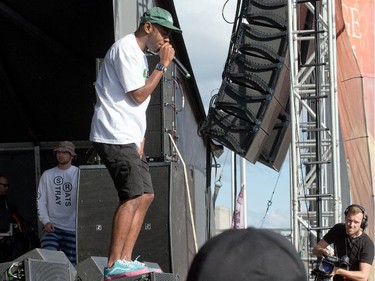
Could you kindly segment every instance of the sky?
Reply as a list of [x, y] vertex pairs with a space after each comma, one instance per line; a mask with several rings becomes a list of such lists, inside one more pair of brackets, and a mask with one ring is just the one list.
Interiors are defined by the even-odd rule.
[[[219, 0], [174, 0], [175, 6], [180, 27], [183, 31], [183, 37], [194, 74], [206, 112], [207, 113], [211, 96], [217, 93], [222, 81], [221, 77], [228, 53], [233, 24], [237, 1], [231, 0], [227, 1]], [[289, 161], [288, 156], [279, 173], [259, 163], [253, 164], [246, 160], [246, 180], [247, 222], [248, 226], [268, 228], [286, 228], [290, 227]], [[217, 163], [222, 167], [212, 173], [213, 185], [221, 177], [221, 188], [215, 205], [232, 208], [231, 187], [231, 166], [232, 158], [230, 150], [225, 149], [223, 154], [217, 159]], [[239, 176], [236, 181], [240, 181]]]

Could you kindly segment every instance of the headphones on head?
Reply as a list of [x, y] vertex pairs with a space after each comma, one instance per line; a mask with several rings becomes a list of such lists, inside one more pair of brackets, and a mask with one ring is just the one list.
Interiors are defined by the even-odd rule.
[[360, 228], [361, 227], [364, 230], [368, 225], [368, 217], [364, 207], [360, 206], [362, 205], [355, 204], [351, 204], [353, 205], [348, 206], [345, 211], [344, 214], [346, 217], [347, 215], [347, 214], [352, 207], [356, 207], [360, 209], [363, 214], [363, 218], [361, 224]]

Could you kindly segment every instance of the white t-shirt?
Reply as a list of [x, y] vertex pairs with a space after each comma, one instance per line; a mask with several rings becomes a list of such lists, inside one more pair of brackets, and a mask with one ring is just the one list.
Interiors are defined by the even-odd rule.
[[95, 85], [97, 98], [96, 104], [91, 126], [90, 140], [95, 142], [111, 144], [125, 144], [134, 143], [139, 146], [144, 137], [146, 129], [146, 111], [151, 97], [148, 97], [146, 101], [139, 105], [134, 102], [128, 93], [145, 85], [145, 81], [148, 77], [148, 65], [146, 56], [143, 51], [139, 47], [134, 34], [130, 34], [115, 42], [108, 51], [103, 62]]
[[55, 167], [45, 171], [42, 175], [39, 182], [37, 196], [38, 218], [43, 225], [50, 222], [56, 227], [64, 230], [75, 231], [76, 227], [76, 217], [77, 195], [79, 170], [76, 166], [72, 166], [68, 169], [64, 170]]

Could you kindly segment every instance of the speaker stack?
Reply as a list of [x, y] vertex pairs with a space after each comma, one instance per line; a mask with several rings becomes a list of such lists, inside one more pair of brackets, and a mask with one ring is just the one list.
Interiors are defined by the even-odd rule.
[[[147, 123], [147, 128], [145, 136], [145, 154], [149, 162], [165, 162], [174, 161], [175, 157], [175, 151], [170, 141], [168, 134], [175, 135], [176, 129], [176, 118], [175, 95], [175, 83], [174, 79], [175, 71], [175, 66], [173, 62], [168, 67], [167, 71], [164, 74], [162, 79], [151, 95], [150, 102], [146, 113]], [[159, 56], [155, 55], [150, 55], [148, 58], [149, 70], [154, 69], [159, 60]]]
[[[165, 278], [175, 278], [186, 275], [194, 250], [193, 245], [189, 244], [191, 231], [185, 208], [186, 196], [183, 182], [184, 178], [182, 168], [178, 163], [170, 162], [154, 162], [149, 165], [155, 193], [155, 198], [147, 213], [138, 239], [134, 249], [135, 258], [139, 255], [139, 260], [155, 263], [166, 273], [175, 273], [175, 275], [169, 275]], [[102, 271], [105, 265], [109, 250], [112, 220], [115, 210], [119, 203], [116, 191], [108, 171], [103, 165], [80, 166], [80, 175], [78, 197], [77, 224], [77, 274], [83, 280], [95, 281], [94, 276], [102, 276]], [[161, 280], [162, 276], [154, 274], [153, 280]], [[88, 279], [83, 279], [86, 274]]]

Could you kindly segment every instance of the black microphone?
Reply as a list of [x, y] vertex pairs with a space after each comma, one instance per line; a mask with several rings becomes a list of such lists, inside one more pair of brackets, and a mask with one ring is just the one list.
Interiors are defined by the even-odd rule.
[[[175, 56], [172, 61], [174, 62], [181, 72], [187, 79], [191, 78], [191, 76], [189, 72], [183, 65]], [[148, 50], [147, 52], [150, 54], [154, 55], [158, 55], [158, 54]]]
[[189, 72], [179, 60], [175, 57], [174, 57], [172, 61], [174, 62], [181, 72], [185, 77], [185, 78], [189, 79], [191, 76]]

